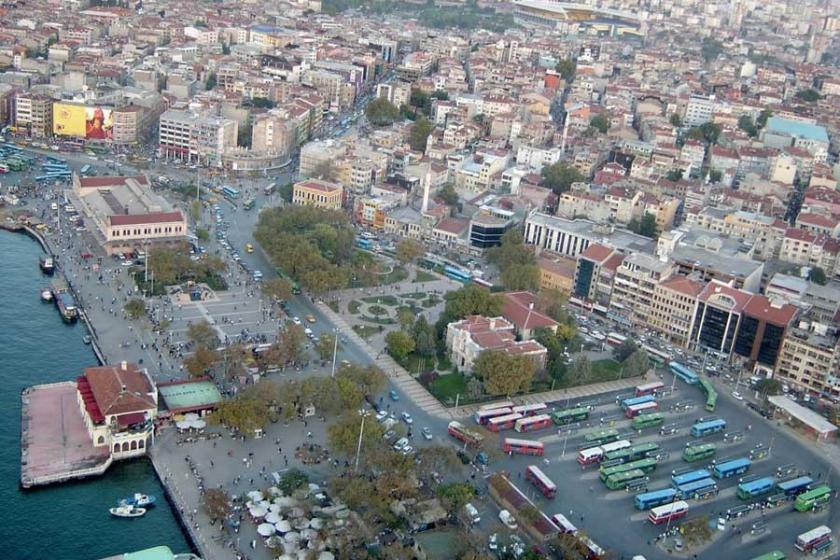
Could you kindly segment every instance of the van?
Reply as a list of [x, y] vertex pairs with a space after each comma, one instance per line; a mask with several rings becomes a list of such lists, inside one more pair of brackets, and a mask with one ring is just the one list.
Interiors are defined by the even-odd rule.
[[464, 507], [464, 511], [470, 523], [474, 525], [479, 523], [481, 520], [478, 510], [471, 503], [467, 503]]

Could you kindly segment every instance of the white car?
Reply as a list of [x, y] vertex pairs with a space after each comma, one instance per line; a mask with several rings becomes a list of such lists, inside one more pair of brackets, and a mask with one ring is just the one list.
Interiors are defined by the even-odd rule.
[[403, 449], [408, 446], [409, 442], [407, 438], [403, 437], [398, 440], [393, 446], [394, 450], [399, 451]]
[[507, 527], [512, 530], [518, 529], [518, 525], [515, 519], [511, 513], [507, 509], [502, 509], [499, 514], [499, 518], [502, 523]]
[[489, 536], [488, 542], [488, 546], [489, 550], [494, 551], [498, 549], [498, 536], [495, 532]]
[[430, 428], [426, 427], [423, 427], [421, 431], [423, 437], [427, 440], [432, 440], [433, 438], [432, 432], [431, 432]]
[[403, 421], [407, 424], [411, 425], [413, 423], [413, 419], [409, 413], [407, 412], [403, 412], [401, 416]]
[[407, 445], [399, 452], [405, 456], [407, 456], [413, 453], [414, 451], [413, 447], [411, 445]]
[[732, 397], [740, 401], [744, 400], [744, 397], [738, 392], [737, 391], [733, 391], [732, 393]]
[[302, 323], [299, 317], [295, 316], [292, 318], [292, 322], [297, 325], [301, 325]]
[[381, 423], [384, 419], [388, 417], [388, 412], [384, 410], [380, 411], [376, 414], [376, 420]]

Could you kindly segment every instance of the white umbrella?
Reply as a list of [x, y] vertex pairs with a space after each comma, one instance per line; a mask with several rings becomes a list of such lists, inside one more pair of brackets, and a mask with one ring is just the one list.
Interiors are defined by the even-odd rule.
[[264, 516], [268, 513], [266, 509], [262, 507], [256, 507], [249, 510], [249, 511], [252, 517], [256, 518], [260, 518]]
[[282, 496], [274, 499], [273, 502], [283, 507], [292, 507], [296, 505], [297, 501], [289, 497]]
[[282, 491], [278, 488], [276, 486], [272, 486], [267, 490], [273, 495], [278, 496], [282, 496]]
[[273, 524], [278, 522], [282, 519], [279, 513], [274, 511], [269, 511], [269, 513], [265, 516], [265, 520], [267, 523], [271, 523]]
[[177, 429], [182, 430], [186, 430], [191, 428], [192, 424], [190, 422], [183, 420], [185, 421], [178, 421], [176, 424]]
[[291, 556], [287, 554], [283, 554], [276, 559], [279, 560], [293, 560], [295, 559]]
[[300, 541], [300, 534], [296, 532], [292, 531], [293, 532], [289, 532], [284, 535], [284, 541], [288, 543], [296, 543]]
[[296, 519], [293, 523], [293, 527], [297, 530], [301, 530], [306, 529], [310, 526], [309, 520], [303, 517]]
[[289, 512], [289, 517], [296, 518], [303, 517], [304, 513], [303, 509], [296, 507]]
[[334, 560], [334, 556], [331, 552], [327, 551], [324, 551], [319, 554], [318, 559], [319, 560]]
[[322, 528], [324, 524], [324, 523], [323, 519], [319, 518], [315, 517], [317, 518], [313, 518], [310, 522], [310, 527], [317, 530]]
[[255, 502], [248, 500], [245, 505], [248, 509], [252, 509], [258, 505], [254, 503]]
[[249, 499], [255, 502], [259, 502], [259, 501], [263, 500], [263, 493], [257, 490], [253, 490], [249, 492], [248, 491], [247, 495]]
[[281, 508], [280, 507], [278, 504], [271, 504], [268, 509], [269, 509], [270, 512], [279, 512]]
[[276, 528], [279, 533], [287, 533], [291, 531], [291, 527], [290, 523], [286, 520], [282, 519], [274, 524]]
[[266, 509], [267, 510], [268, 510], [271, 504], [269, 501], [265, 500], [260, 500], [257, 505]]
[[312, 540], [316, 538], [317, 536], [317, 532], [312, 529], [307, 528], [300, 531], [300, 533], [302, 538], [308, 540]]
[[259, 535], [266, 537], [273, 535], [276, 531], [274, 525], [267, 523], [262, 523], [257, 527], [257, 531]]
[[195, 420], [191, 422], [193, 428], [198, 429], [203, 429], [207, 426], [206, 421], [202, 420], [198, 419], [200, 420]]
[[194, 420], [199, 420], [199, 415], [196, 413], [188, 413], [184, 415], [184, 419], [189, 422], [196, 421]]

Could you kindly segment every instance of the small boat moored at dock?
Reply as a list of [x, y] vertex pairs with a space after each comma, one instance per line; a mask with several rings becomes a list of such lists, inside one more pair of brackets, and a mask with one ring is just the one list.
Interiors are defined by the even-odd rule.
[[55, 272], [55, 265], [54, 258], [49, 255], [45, 255], [40, 257], [39, 262], [39, 266], [41, 270], [44, 274], [51, 275]]
[[92, 340], [91, 336], [87, 335], [86, 334], [83, 338], [83, 340], [84, 344], [88, 345], [91, 344]]
[[78, 319], [78, 308], [66, 282], [60, 279], [55, 279], [52, 284], [52, 290], [53, 298], [61, 314], [63, 320], [68, 323], [72, 323]]
[[131, 518], [141, 517], [146, 514], [146, 509], [129, 505], [122, 505], [108, 509], [110, 513], [114, 517]]
[[154, 506], [156, 499], [154, 495], [147, 495], [139, 493], [136, 493], [131, 496], [120, 500], [118, 505], [127, 505], [142, 508], [148, 508]]
[[53, 296], [52, 291], [48, 288], [46, 288], [41, 290], [40, 296], [43, 302], [51, 302], [53, 298]]

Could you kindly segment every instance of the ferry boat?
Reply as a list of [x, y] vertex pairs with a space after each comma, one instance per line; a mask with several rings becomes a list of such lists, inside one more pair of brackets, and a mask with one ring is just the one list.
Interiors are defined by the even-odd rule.
[[62, 280], [54, 280], [52, 287], [53, 298], [61, 314], [63, 320], [68, 323], [75, 322], [78, 318], [78, 309], [66, 283]]
[[146, 514], [146, 509], [133, 506], [134, 505], [120, 505], [120, 506], [109, 508], [109, 511], [112, 516], [126, 518], [134, 518], [141, 517]]
[[52, 292], [49, 288], [41, 289], [40, 296], [43, 302], [51, 302], [53, 298], [53, 296]]
[[48, 255], [40, 256], [39, 265], [42, 272], [47, 275], [53, 275], [55, 269], [55, 265], [54, 258]]
[[156, 500], [155, 496], [151, 495], [147, 495], [139, 493], [136, 493], [131, 496], [120, 500], [118, 505], [128, 505], [136, 507], [145, 508], [153, 507]]

